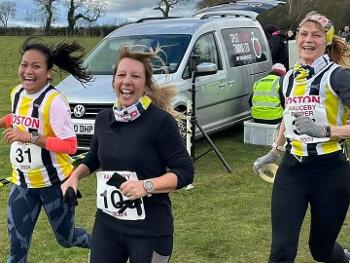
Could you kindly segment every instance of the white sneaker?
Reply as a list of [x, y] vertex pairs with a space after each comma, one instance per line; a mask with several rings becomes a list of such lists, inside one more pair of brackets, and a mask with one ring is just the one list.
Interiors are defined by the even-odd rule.
[[193, 184], [190, 184], [186, 186], [185, 189], [188, 190], [193, 188], [194, 187]]

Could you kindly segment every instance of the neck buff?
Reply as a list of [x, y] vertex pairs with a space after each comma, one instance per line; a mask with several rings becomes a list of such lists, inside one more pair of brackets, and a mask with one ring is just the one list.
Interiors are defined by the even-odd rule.
[[148, 96], [144, 95], [134, 104], [129, 106], [130, 107], [123, 108], [119, 105], [115, 104], [113, 107], [114, 114], [117, 121], [122, 122], [128, 122], [133, 121], [139, 117], [148, 108], [152, 101]]
[[330, 61], [328, 55], [323, 55], [315, 60], [310, 67], [310, 65], [302, 65], [299, 60], [297, 64], [296, 63], [293, 69], [294, 71], [295, 80], [298, 81], [305, 81], [309, 79], [319, 72], [328, 65]]

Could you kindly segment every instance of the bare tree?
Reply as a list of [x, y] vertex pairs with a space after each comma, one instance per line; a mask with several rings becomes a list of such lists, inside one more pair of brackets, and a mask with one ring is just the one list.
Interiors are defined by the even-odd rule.
[[54, 20], [54, 14], [55, 10], [54, 3], [57, 0], [33, 0], [34, 4], [39, 7], [39, 8], [44, 20], [45, 20], [45, 27], [44, 29], [45, 35], [50, 35], [51, 24]]
[[14, 17], [16, 12], [16, 5], [14, 2], [10, 1], [5, 1], [0, 3], [0, 21], [6, 29], [7, 27], [8, 21], [10, 17]]
[[79, 19], [82, 19], [91, 22], [97, 21], [98, 18], [103, 16], [104, 14], [104, 10], [106, 5], [106, 1], [102, 0], [65, 0], [65, 2], [68, 8], [67, 18], [68, 24], [68, 30], [67, 34], [69, 35], [73, 35], [73, 31], [76, 24]]
[[37, 8], [30, 12], [27, 12], [26, 16], [26, 20], [28, 21], [37, 22], [44, 28], [45, 35], [50, 35], [51, 31], [51, 27], [52, 23], [56, 21], [57, 17], [57, 5], [59, 1], [60, 0], [33, 0], [34, 4]]
[[191, 0], [159, 0], [159, 2], [158, 6], [154, 7], [153, 10], [160, 10], [162, 13], [163, 17], [169, 17], [169, 13], [170, 9], [175, 7], [176, 5], [180, 5], [185, 3], [187, 2], [191, 2]]

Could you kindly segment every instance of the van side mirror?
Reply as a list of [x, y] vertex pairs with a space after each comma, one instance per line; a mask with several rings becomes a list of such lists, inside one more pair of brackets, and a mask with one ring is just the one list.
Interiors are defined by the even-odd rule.
[[196, 76], [198, 76], [211, 75], [216, 73], [218, 69], [217, 65], [211, 62], [202, 62], [196, 66], [196, 73], [195, 71]]

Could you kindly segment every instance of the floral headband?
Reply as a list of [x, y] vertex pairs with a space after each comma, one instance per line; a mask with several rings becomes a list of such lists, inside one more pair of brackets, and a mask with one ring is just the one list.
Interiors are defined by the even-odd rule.
[[299, 25], [299, 29], [305, 22], [310, 21], [319, 24], [326, 33], [326, 40], [327, 46], [331, 44], [333, 40], [335, 30], [333, 25], [331, 21], [326, 17], [315, 12], [311, 12], [303, 19]]

